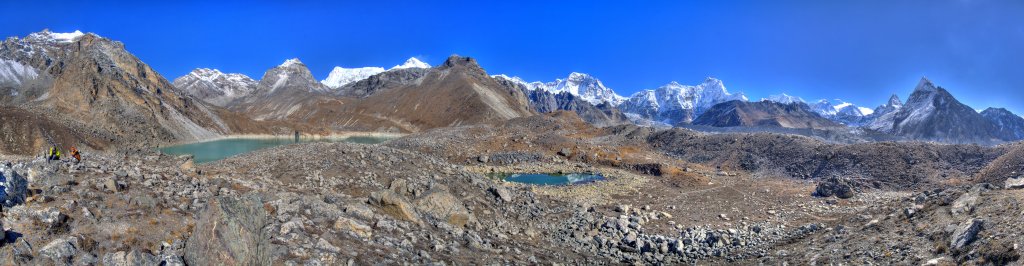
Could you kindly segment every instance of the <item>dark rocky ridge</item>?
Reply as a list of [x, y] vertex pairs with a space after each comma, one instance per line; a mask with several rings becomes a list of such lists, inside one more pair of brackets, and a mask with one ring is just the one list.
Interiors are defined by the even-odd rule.
[[806, 104], [800, 103], [784, 104], [768, 101], [750, 102], [734, 100], [715, 105], [693, 121], [693, 125], [702, 125], [718, 127], [756, 126], [763, 127], [804, 128], [830, 128], [843, 127], [843, 125], [833, 122], [810, 111]]
[[988, 108], [983, 111], [980, 114], [994, 124], [999, 131], [995, 134], [1004, 140], [1024, 140], [1024, 118], [1017, 115], [1004, 108]]

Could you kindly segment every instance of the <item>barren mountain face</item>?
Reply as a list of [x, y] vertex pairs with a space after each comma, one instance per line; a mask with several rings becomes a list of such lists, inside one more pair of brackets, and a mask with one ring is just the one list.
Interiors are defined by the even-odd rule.
[[[164, 78], [126, 50], [122, 43], [91, 34], [83, 34], [70, 38], [57, 38], [54, 33], [46, 31], [32, 34], [22, 39], [12, 38], [5, 40], [0, 51], [0, 58], [21, 66], [29, 76], [22, 75], [21, 86], [11, 89], [5, 105], [33, 113], [79, 132], [102, 137], [107, 142], [117, 142], [125, 146], [134, 146], [205, 139], [234, 132], [238, 127], [236, 121], [222, 119], [219, 114], [223, 111], [191, 96], [181, 94]], [[28, 148], [40, 149], [48, 144], [70, 145], [70, 143], [56, 143], [58, 139], [50, 135], [75, 134], [70, 132], [34, 134], [29, 131], [15, 131], [11, 134], [37, 140], [16, 145]]]

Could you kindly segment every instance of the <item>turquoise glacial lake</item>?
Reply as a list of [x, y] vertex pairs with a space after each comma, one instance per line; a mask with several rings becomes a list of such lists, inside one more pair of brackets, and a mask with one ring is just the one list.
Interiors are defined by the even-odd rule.
[[365, 144], [374, 144], [383, 142], [395, 138], [391, 137], [351, 136], [353, 137], [330, 138], [231, 138], [202, 142], [178, 145], [159, 148], [158, 150], [166, 154], [177, 155], [194, 155], [193, 159], [195, 163], [202, 163], [215, 161], [236, 155], [258, 150], [282, 145], [313, 142], [343, 142]]

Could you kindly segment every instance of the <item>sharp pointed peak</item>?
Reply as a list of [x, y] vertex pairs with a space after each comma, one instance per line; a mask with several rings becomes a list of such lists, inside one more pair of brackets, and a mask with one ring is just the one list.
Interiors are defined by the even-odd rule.
[[[419, 58], [417, 58], [414, 56], [408, 59], [400, 64], [392, 66], [390, 70], [416, 69], [430, 69], [430, 64], [425, 62]], [[455, 56], [457, 55], [452, 55]]]
[[915, 87], [915, 91], [935, 91], [938, 89], [937, 88], [932, 81], [931, 81], [926, 77], [922, 77], [919, 82], [917, 86]]

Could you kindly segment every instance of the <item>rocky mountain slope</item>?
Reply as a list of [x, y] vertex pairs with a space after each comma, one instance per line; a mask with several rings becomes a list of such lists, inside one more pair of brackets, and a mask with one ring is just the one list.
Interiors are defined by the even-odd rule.
[[412, 85], [416, 82], [428, 72], [430, 68], [410, 67], [405, 68], [396, 68], [371, 76], [367, 78], [350, 83], [338, 88], [332, 94], [338, 96], [360, 98], [371, 95], [382, 89], [394, 87]]
[[235, 101], [229, 108], [234, 111], [248, 115], [257, 120], [282, 120], [301, 107], [301, 103], [310, 98], [327, 94], [330, 89], [316, 80], [306, 66], [297, 59], [289, 59], [280, 65], [269, 69], [260, 80], [255, 89], [252, 93]]
[[636, 114], [643, 118], [660, 122], [670, 125], [678, 125], [691, 123], [695, 119], [716, 104], [734, 100], [747, 101], [747, 97], [740, 93], [729, 93], [721, 80], [709, 77], [701, 84], [694, 86], [686, 86], [673, 82], [653, 90], [645, 90], [635, 93], [619, 106], [619, 109], [626, 113]]
[[489, 77], [473, 58], [452, 56], [443, 65], [428, 69], [413, 67], [390, 70], [341, 87], [331, 93], [298, 90], [301, 97], [273, 98], [248, 112], [258, 114], [257, 119], [269, 119], [305, 123], [321, 130], [334, 131], [368, 131], [413, 132], [440, 127], [493, 122], [534, 114], [525, 95], [521, 91], [508, 89]]
[[898, 111], [902, 108], [903, 104], [899, 97], [897, 95], [893, 94], [886, 104], [881, 105], [875, 108], [873, 113], [865, 117], [866, 124], [862, 126], [874, 130], [884, 130], [890, 128], [893, 124], [894, 117], [897, 111]]
[[837, 99], [833, 101], [822, 99], [813, 103], [808, 103], [801, 98], [784, 94], [772, 95], [761, 100], [764, 101], [770, 101], [784, 104], [797, 103], [803, 103], [807, 104], [811, 111], [817, 113], [821, 116], [839, 123], [854, 127], [859, 126], [865, 122], [866, 117], [875, 112], [871, 109], [860, 107], [854, 104]]
[[256, 89], [258, 82], [243, 74], [233, 73], [223, 73], [217, 69], [199, 68], [189, 73], [174, 80], [173, 84], [178, 90], [191, 95], [208, 103], [218, 106], [224, 107], [229, 105], [235, 100], [249, 95]]
[[549, 113], [561, 110], [574, 112], [587, 122], [598, 126], [604, 126], [620, 124], [629, 122], [628, 118], [609, 102], [602, 102], [595, 105], [590, 101], [586, 101], [581, 97], [566, 91], [554, 93], [545, 89], [529, 88], [521, 79], [508, 77], [503, 75], [497, 75], [492, 77], [500, 84], [511, 90], [518, 90], [526, 95], [533, 110], [540, 113]]
[[[0, 71], [12, 75], [5, 75], [6, 96], [1, 104], [46, 118], [62, 126], [50, 128], [81, 132], [34, 134], [29, 131], [10, 132], [12, 136], [36, 140], [22, 143], [24, 150], [42, 150], [43, 144], [59, 141], [54, 135], [83, 135], [102, 136], [106, 142], [115, 142], [122, 146], [149, 145], [209, 138], [243, 130], [256, 130], [246, 119], [229, 114], [225, 110], [210, 106], [186, 94], [179, 93], [169, 82], [140, 60], [126, 50], [124, 44], [92, 34], [72, 33], [64, 34], [45, 31], [31, 34], [24, 38], [10, 37], [0, 44], [0, 55], [5, 67], [13, 70], [17, 65], [18, 71]], [[58, 143], [65, 146], [86, 145], [87, 149], [98, 142]], [[6, 115], [25, 114], [21, 111], [14, 111]]]
[[988, 108], [983, 111], [980, 114], [987, 119], [993, 124], [995, 125], [999, 132], [996, 134], [1005, 140], [1020, 140], [1024, 139], [1024, 118], [1013, 113], [1003, 108]]
[[828, 120], [809, 110], [806, 104], [800, 103], [784, 104], [768, 101], [750, 102], [736, 100], [717, 104], [709, 109], [693, 121], [693, 125], [701, 125], [717, 127], [771, 127], [794, 128], [832, 128], [843, 127], [842, 125]]

